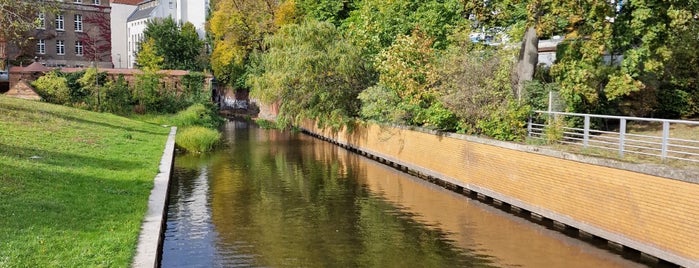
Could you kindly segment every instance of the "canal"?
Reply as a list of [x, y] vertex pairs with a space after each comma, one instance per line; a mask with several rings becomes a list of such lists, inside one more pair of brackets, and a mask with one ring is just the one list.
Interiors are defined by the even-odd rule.
[[177, 155], [171, 187], [161, 267], [639, 267], [643, 265], [625, 259], [616, 254], [541, 226], [391, 168], [323, 141], [298, 133], [261, 129], [250, 123], [232, 120], [224, 127], [225, 145], [215, 152], [203, 156]]

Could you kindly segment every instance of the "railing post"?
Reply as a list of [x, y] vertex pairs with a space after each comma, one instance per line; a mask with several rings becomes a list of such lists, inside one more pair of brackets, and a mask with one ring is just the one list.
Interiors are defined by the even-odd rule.
[[619, 134], [619, 157], [622, 158], [624, 157], [625, 136], [626, 132], [626, 120], [627, 119], [623, 118], [621, 119], [620, 120], [620, 124], [619, 129], [620, 127]]
[[670, 128], [670, 124], [669, 121], [665, 120], [663, 122], [662, 145], [661, 152], [661, 158], [663, 161], [666, 160], [668, 148], [668, 144]]
[[584, 118], [584, 123], [583, 144], [586, 149], [588, 146], [589, 137], [590, 121], [590, 115], [586, 114]]
[[530, 115], [528, 119], [528, 123], [527, 128], [528, 137], [532, 137], [532, 116]]

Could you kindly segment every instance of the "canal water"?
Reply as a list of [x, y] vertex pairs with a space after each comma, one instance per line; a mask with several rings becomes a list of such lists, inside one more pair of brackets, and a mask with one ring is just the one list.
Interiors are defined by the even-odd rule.
[[161, 267], [637, 267], [642, 266], [620, 256], [473, 200], [304, 134], [261, 129], [250, 123], [236, 121], [225, 124], [225, 146], [214, 152], [203, 156], [177, 155], [171, 188]]

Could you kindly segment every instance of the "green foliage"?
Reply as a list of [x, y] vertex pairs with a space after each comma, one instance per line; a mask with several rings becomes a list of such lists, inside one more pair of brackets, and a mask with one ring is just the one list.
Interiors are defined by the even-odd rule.
[[398, 95], [397, 92], [391, 89], [380, 85], [375, 85], [364, 90], [357, 96], [362, 102], [362, 104], [360, 113], [363, 118], [380, 122], [404, 122], [407, 117], [406, 112], [400, 107], [401, 99]]
[[566, 121], [562, 117], [558, 116], [548, 117], [548, 122], [543, 131], [546, 143], [551, 144], [555, 143], [563, 139], [564, 135], [564, 128], [566, 125]]
[[181, 127], [196, 126], [201, 126], [209, 128], [214, 128], [218, 127], [221, 123], [220, 118], [213, 110], [203, 104], [198, 103], [190, 106], [185, 110], [179, 112], [174, 116], [172, 120], [174, 124]]
[[335, 26], [328, 22], [307, 21], [300, 25], [294, 24], [284, 26], [273, 36], [266, 40], [268, 51], [260, 56], [259, 64], [249, 78], [249, 84], [252, 89], [251, 94], [266, 102], [270, 103], [283, 99], [279, 112], [279, 124], [286, 126], [305, 118], [315, 118], [324, 125], [339, 127], [358, 114], [360, 104], [357, 98], [358, 93], [369, 84], [369, 77], [364, 59], [358, 54], [358, 49], [342, 38]]
[[[699, 22], [696, 18], [699, 2], [695, 0], [683, 1], [633, 0], [625, 4], [615, 22], [613, 46], [615, 52], [625, 55], [621, 64], [622, 73], [627, 74], [632, 83], [643, 85], [644, 96], [656, 95], [658, 99], [652, 100], [654, 104], [646, 115], [658, 115], [672, 117], [689, 117], [698, 115], [695, 96], [699, 89], [699, 83], [696, 75], [699, 71], [699, 53], [696, 48], [699, 44], [699, 39], [696, 34], [699, 30]], [[635, 101], [633, 98], [626, 101]]]
[[33, 38], [27, 38], [27, 33], [31, 32], [40, 27], [40, 22], [37, 18], [37, 14], [43, 13], [46, 14], [56, 13], [59, 4], [54, 1], [28, 1], [6, 0], [0, 0], [0, 36], [0, 40], [7, 41], [8, 45], [14, 46], [15, 49], [8, 49], [4, 50], [8, 55], [0, 55], [0, 70], [8, 70], [6, 63], [7, 58], [20, 58], [27, 57], [32, 58], [34, 49], [35, 41]]
[[477, 122], [476, 127], [484, 134], [495, 139], [509, 141], [522, 141], [527, 134], [526, 123], [532, 109], [527, 105], [519, 105], [514, 101], [510, 100], [505, 108], [501, 110], [492, 111], [489, 117], [482, 119]]
[[179, 129], [176, 139], [176, 143], [179, 147], [183, 148], [187, 151], [193, 153], [202, 153], [210, 151], [219, 141], [222, 135], [216, 130], [204, 127], [197, 126], [193, 126]]
[[265, 0], [219, 0], [206, 27], [211, 34], [214, 48], [211, 57], [211, 65], [215, 76], [221, 83], [245, 87], [245, 83], [239, 80], [244, 74], [247, 68], [249, 55], [254, 51], [265, 51], [267, 48], [264, 43], [265, 38], [276, 31], [278, 27], [274, 22], [276, 12], [279, 7], [279, 1]]
[[377, 59], [376, 68], [379, 73], [379, 80], [377, 85], [367, 89], [359, 95], [362, 105], [361, 115], [366, 119], [385, 122], [414, 125], [445, 130], [453, 130], [456, 126], [456, 116], [441, 104], [433, 87], [437, 80], [437, 73], [435, 69], [434, 51], [432, 47], [432, 40], [417, 29], [411, 36], [399, 36], [392, 45], [381, 53]]
[[156, 45], [155, 39], [150, 38], [140, 44], [142, 49], [140, 49], [136, 59], [138, 67], [146, 73], [152, 74], [157, 72], [162, 69], [161, 65], [163, 64], [164, 59], [162, 56], [158, 55]]
[[90, 96], [94, 96], [94, 99], [87, 101], [94, 104], [92, 106], [96, 108], [95, 110], [100, 111], [101, 109], [100, 104], [101, 106], [101, 86], [99, 83], [99, 71], [93, 67], [86, 70], [81, 78], [77, 80], [78, 83], [85, 92], [89, 92]]
[[468, 23], [464, 17], [463, 6], [460, 0], [394, 1], [370, 0], [356, 2], [356, 10], [351, 11], [349, 17], [344, 21], [342, 26], [348, 37], [355, 45], [363, 50], [363, 54], [373, 58], [385, 48], [389, 47], [398, 36], [407, 35], [417, 28], [433, 39], [433, 46], [438, 49], [444, 48], [449, 44], [448, 37], [462, 26]]
[[134, 98], [137, 102], [137, 104], [142, 106], [145, 110], [143, 111], [155, 112], [159, 111], [161, 107], [160, 106], [165, 95], [161, 94], [160, 87], [160, 83], [161, 75], [151, 72], [144, 72], [144, 73], [136, 75], [136, 84], [134, 87]]
[[155, 52], [159, 56], [163, 58], [161, 68], [168, 69], [191, 70], [202, 70], [205, 63], [200, 62], [200, 56], [204, 51], [204, 43], [199, 37], [195, 27], [192, 23], [188, 22], [181, 24], [177, 23], [172, 17], [161, 19], [149, 20], [144, 32], [144, 36], [146, 40], [152, 39]]
[[104, 89], [104, 95], [103, 110], [107, 112], [118, 114], [128, 114], [131, 110], [132, 98], [131, 94], [131, 90], [128, 85], [123, 75], [119, 75], [116, 81], [111, 81], [107, 83]]
[[549, 103], [549, 91], [558, 91], [558, 86], [554, 83], [546, 83], [539, 80], [533, 80], [525, 84], [525, 90], [524, 94], [522, 98], [526, 104], [530, 106], [534, 110], [547, 110]]
[[275, 129], [279, 128], [276, 122], [267, 120], [265, 119], [257, 118], [259, 119], [255, 119], [255, 123], [261, 128], [266, 129]]
[[67, 104], [70, 100], [70, 90], [68, 86], [68, 82], [66, 78], [60, 76], [58, 71], [52, 71], [32, 82], [32, 86], [33, 86], [37, 89], [37, 93], [46, 101], [51, 103], [62, 104]]
[[66, 78], [68, 86], [70, 90], [70, 103], [84, 103], [91, 97], [91, 92], [83, 88], [78, 81], [78, 80], [84, 76], [86, 70], [82, 70], [77, 72], [67, 73], [59, 72], [59, 75]]
[[678, 89], [667, 89], [658, 91], [657, 96], [658, 103], [657, 116], [664, 118], [679, 118], [692, 116], [697, 114], [698, 110], [692, 110], [697, 108], [695, 103], [696, 97], [691, 96], [688, 92]]
[[350, 12], [354, 9], [354, 2], [360, 2], [355, 0], [349, 1], [325, 0], [296, 0], [296, 4], [301, 13], [308, 19], [312, 19], [320, 21], [326, 21], [338, 26], [348, 17]]

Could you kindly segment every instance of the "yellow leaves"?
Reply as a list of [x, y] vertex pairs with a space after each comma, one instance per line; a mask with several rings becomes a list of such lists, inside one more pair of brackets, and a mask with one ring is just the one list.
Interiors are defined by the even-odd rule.
[[605, 88], [605, 94], [608, 100], [612, 101], [618, 98], [622, 97], [627, 96], [633, 92], [639, 91], [645, 88], [645, 85], [641, 82], [632, 78], [629, 74], [618, 74], [614, 75], [609, 75], [609, 82]]
[[238, 45], [233, 42], [234, 40], [227, 39], [217, 43], [212, 53], [211, 58], [211, 63], [214, 73], [218, 77], [226, 77], [227, 73], [231, 66], [242, 66], [244, 63], [246, 52], [245, 48]]
[[160, 70], [160, 66], [164, 60], [162, 56], [158, 56], [155, 50], [155, 40], [154, 41], [151, 37], [144, 42], [143, 41], [141, 49], [139, 52], [136, 59], [138, 64], [143, 71], [149, 73], [155, 73]]
[[693, 19], [693, 13], [688, 10], [677, 9], [673, 6], [671, 6], [667, 13], [668, 17], [671, 19], [670, 24], [670, 28], [677, 28], [685, 30], [689, 28], [688, 25]]
[[274, 20], [274, 24], [276, 27], [280, 27], [284, 25], [293, 23], [297, 20], [296, 2], [293, 0], [288, 0], [283, 3], [279, 5], [274, 15], [275, 15]]

